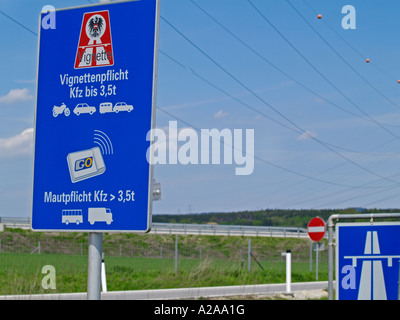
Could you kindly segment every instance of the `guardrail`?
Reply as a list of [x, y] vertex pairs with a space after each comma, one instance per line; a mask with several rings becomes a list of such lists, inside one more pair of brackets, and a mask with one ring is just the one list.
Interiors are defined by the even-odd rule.
[[241, 236], [276, 237], [308, 237], [306, 229], [293, 227], [280, 227], [258, 226], [247, 226], [225, 225], [188, 224], [162, 223], [153, 223], [152, 228], [150, 233], [157, 234], [203, 235], [230, 236]]
[[[204, 235], [227, 236], [270, 237], [292, 237], [303, 238], [308, 237], [306, 228], [288, 227], [254, 226], [221, 225], [195, 224], [162, 223], [152, 223], [152, 228], [150, 233], [153, 234]], [[0, 223], [9, 228], [15, 228], [30, 229], [30, 218], [4, 217], [0, 217]]]
[[2, 224], [9, 228], [17, 228], [26, 229], [30, 228], [30, 218], [16, 217], [0, 217], [0, 224]]

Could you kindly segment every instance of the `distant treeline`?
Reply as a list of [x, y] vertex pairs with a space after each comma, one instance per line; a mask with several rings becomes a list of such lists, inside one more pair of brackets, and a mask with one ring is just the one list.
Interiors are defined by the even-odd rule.
[[311, 218], [318, 216], [326, 221], [331, 214], [371, 213], [388, 212], [400, 212], [400, 209], [373, 209], [351, 208], [345, 209], [324, 209], [320, 210], [306, 209], [268, 209], [256, 211], [247, 211], [223, 213], [209, 213], [187, 214], [171, 214], [153, 215], [152, 222], [173, 223], [198, 224], [205, 224], [209, 223], [225, 225], [239, 225], [262, 226], [275, 226], [298, 227], [306, 228], [309, 221]]

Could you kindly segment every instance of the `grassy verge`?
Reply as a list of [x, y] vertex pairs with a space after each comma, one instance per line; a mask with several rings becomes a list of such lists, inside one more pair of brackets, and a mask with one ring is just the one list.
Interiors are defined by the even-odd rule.
[[[179, 257], [177, 274], [175, 273], [174, 246], [175, 235], [104, 234], [103, 249], [105, 253], [107, 284], [109, 291], [215, 286], [279, 283], [285, 282], [285, 262], [281, 260], [281, 252], [292, 249], [292, 282], [315, 281], [315, 264], [311, 273], [309, 269], [309, 240], [300, 239], [251, 238], [252, 253], [259, 263], [252, 259], [250, 273], [248, 269], [247, 253], [248, 239], [241, 237], [178, 236]], [[87, 291], [87, 234], [57, 234], [35, 233], [19, 230], [8, 230], [0, 235], [1, 246], [0, 259], [0, 295], [9, 294], [25, 294], [83, 292]], [[46, 274], [42, 274], [42, 268], [46, 265], [54, 266], [56, 273], [56, 290], [42, 289], [42, 281]], [[322, 253], [319, 266], [319, 280], [327, 280], [327, 266], [326, 259]], [[40, 241], [41, 254], [30, 254]]]
[[[170, 259], [109, 257], [105, 260], [106, 264], [107, 285], [109, 291], [155, 289], [185, 287], [215, 286], [281, 283], [285, 282], [285, 262], [259, 261], [264, 270], [258, 266], [252, 266], [253, 270], [249, 272], [243, 263], [223, 260], [210, 260], [184, 259], [179, 261], [177, 273], [175, 275], [174, 261]], [[50, 254], [33, 255], [27, 254], [12, 254], [2, 253], [0, 257], [0, 294], [25, 294], [48, 293], [86, 292], [87, 276], [87, 256], [74, 256]], [[309, 272], [309, 263], [297, 262], [292, 265], [292, 282], [315, 281], [315, 272]], [[56, 290], [43, 290], [41, 283], [46, 274], [41, 273], [42, 267], [46, 265], [53, 265], [56, 271]], [[327, 280], [327, 266], [325, 262], [319, 265], [319, 280]]]

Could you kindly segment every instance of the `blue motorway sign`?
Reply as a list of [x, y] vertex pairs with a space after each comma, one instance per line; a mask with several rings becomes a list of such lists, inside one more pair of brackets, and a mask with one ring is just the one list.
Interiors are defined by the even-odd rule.
[[159, 4], [158, 0], [138, 0], [55, 10], [56, 29], [45, 29], [40, 26], [35, 127], [34, 177], [33, 185], [32, 230], [107, 232], [147, 232], [151, 226], [152, 169], [145, 155], [151, 143], [145, 138], [153, 126], [154, 120]]
[[400, 223], [394, 222], [387, 222], [383, 223], [340, 223], [336, 225], [336, 297], [340, 300], [398, 300], [399, 293], [400, 237]]

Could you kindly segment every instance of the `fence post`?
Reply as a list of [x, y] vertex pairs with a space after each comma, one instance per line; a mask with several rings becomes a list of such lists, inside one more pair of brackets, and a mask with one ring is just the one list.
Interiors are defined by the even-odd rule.
[[291, 250], [287, 250], [286, 253], [286, 293], [289, 294], [291, 293]]
[[175, 274], [177, 274], [178, 270], [178, 236], [176, 233], [175, 238]]
[[292, 295], [293, 297], [293, 293], [291, 291], [291, 250], [287, 250], [286, 252], [281, 252], [281, 257], [284, 256], [285, 256], [286, 260], [286, 292], [283, 294], [288, 295]]
[[101, 272], [101, 284], [102, 292], [107, 292], [106, 272], [105, 268], [104, 253], [105, 252], [102, 252]]
[[251, 239], [248, 239], [248, 270], [250, 273], [251, 269]]

